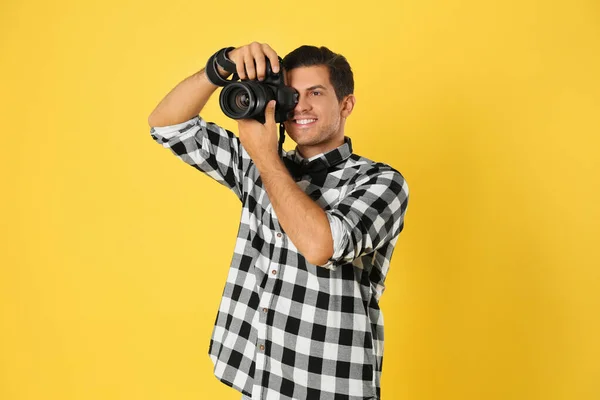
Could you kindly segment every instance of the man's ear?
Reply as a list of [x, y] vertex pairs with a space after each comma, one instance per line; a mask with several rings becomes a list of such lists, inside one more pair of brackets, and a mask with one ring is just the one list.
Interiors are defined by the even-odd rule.
[[356, 101], [356, 97], [352, 94], [350, 94], [345, 97], [342, 101], [341, 108], [341, 115], [343, 118], [347, 118], [352, 112], [354, 108]]

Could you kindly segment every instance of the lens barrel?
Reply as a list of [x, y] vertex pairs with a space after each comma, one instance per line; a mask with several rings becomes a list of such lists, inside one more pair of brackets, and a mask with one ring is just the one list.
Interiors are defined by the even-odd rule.
[[249, 81], [245, 82], [237, 82], [229, 84], [222, 89], [220, 96], [220, 105], [223, 112], [229, 117], [233, 119], [242, 119], [253, 118], [264, 115], [266, 104], [271, 100], [275, 99], [275, 93], [269, 86], [258, 82]]

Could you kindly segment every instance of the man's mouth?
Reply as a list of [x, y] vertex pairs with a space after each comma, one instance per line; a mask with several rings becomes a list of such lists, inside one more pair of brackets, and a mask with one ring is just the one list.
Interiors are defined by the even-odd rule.
[[302, 119], [294, 119], [293, 121], [295, 125], [300, 126], [309, 126], [315, 123], [318, 120], [315, 118], [304, 118]]

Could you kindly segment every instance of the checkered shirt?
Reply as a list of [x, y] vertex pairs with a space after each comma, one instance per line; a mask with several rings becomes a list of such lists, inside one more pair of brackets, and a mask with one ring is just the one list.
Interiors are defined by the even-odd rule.
[[[384, 320], [379, 304], [394, 247], [403, 228], [408, 201], [408, 187], [402, 175], [388, 165], [353, 154], [350, 139], [346, 137], [344, 145], [316, 157], [328, 164], [328, 175], [322, 186], [313, 185], [309, 176], [297, 178], [296, 184], [325, 211], [334, 236], [334, 254], [324, 267], [313, 265], [304, 258], [283, 230], [269, 200], [258, 170], [239, 140], [232, 132], [197, 116], [180, 124], [151, 128], [151, 136], [156, 142], [169, 149], [180, 159], [229, 188], [242, 202], [242, 213], [235, 248], [215, 322], [208, 353], [214, 365], [214, 374], [221, 381], [255, 400], [320, 399], [379, 399], [384, 345]], [[283, 157], [306, 163], [297, 151], [283, 152]]]

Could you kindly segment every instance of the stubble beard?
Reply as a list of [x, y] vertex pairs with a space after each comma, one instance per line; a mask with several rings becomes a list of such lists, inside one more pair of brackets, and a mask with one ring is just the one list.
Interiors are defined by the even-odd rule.
[[340, 117], [335, 121], [334, 121], [328, 125], [320, 128], [317, 135], [313, 137], [308, 141], [302, 141], [303, 137], [302, 132], [298, 134], [296, 139], [301, 140], [299, 141], [293, 139], [298, 145], [303, 146], [312, 146], [317, 145], [330, 140], [335, 136], [338, 131], [340, 127]]

